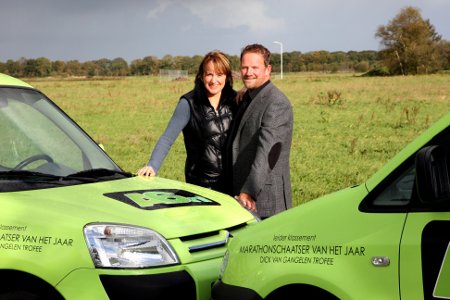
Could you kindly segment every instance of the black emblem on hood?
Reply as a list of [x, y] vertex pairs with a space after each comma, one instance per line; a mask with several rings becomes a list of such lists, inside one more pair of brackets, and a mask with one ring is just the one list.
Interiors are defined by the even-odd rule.
[[220, 204], [208, 198], [182, 190], [174, 189], [155, 189], [151, 190], [137, 190], [117, 192], [110, 193], [106, 193], [103, 195], [136, 207], [148, 210], [160, 209], [164, 208], [186, 206], [220, 205]]

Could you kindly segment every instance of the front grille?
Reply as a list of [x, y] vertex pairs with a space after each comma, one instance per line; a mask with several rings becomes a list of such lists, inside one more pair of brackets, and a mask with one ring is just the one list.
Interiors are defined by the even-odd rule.
[[131, 299], [135, 300], [148, 299], [171, 299], [196, 300], [196, 290], [195, 283], [191, 276], [185, 271], [180, 271], [176, 272], [148, 275], [130, 275], [126, 276], [104, 275], [100, 275], [100, 279], [106, 292], [110, 300], [121, 299]]

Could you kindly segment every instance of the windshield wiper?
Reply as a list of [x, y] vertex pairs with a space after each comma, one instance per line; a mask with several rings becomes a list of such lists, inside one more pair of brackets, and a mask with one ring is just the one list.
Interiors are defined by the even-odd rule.
[[44, 173], [34, 171], [20, 170], [12, 170], [0, 172], [0, 179], [13, 180], [21, 180], [29, 182], [40, 183], [48, 183], [65, 185], [74, 183], [74, 181], [77, 182], [89, 183], [98, 181], [96, 178], [88, 177], [64, 176]]
[[[82, 181], [79, 179], [72, 178], [67, 180], [64, 176], [60, 176], [56, 175], [37, 172], [33, 171], [19, 170], [12, 170], [8, 171], [0, 171], [0, 181], [2, 182], [0, 185], [0, 192], [23, 190], [35, 189], [36, 187], [47, 188], [61, 186], [65, 186], [69, 185], [78, 184], [82, 182], [86, 182], [86, 180]], [[92, 183], [92, 180], [88, 181]]]
[[121, 179], [134, 176], [130, 173], [125, 172], [118, 170], [95, 169], [91, 170], [83, 171], [65, 176], [42, 173], [34, 171], [20, 170], [16, 170], [0, 171], [0, 192], [7, 192], [31, 190], [36, 189], [49, 188], [88, 183], [92, 183], [111, 180]]
[[13, 177], [13, 178], [17, 177], [24, 178], [22, 177], [43, 178], [54, 179], [58, 180], [63, 177], [62, 176], [58, 176], [56, 175], [43, 173], [39, 172], [22, 170], [11, 170], [7, 171], [0, 171], [0, 178], [9, 178]]
[[100, 181], [116, 179], [120, 179], [126, 177], [130, 177], [134, 176], [130, 173], [117, 170], [99, 169], [91, 169], [89, 170], [81, 171], [65, 176], [49, 174], [33, 171], [22, 170], [18, 170], [0, 171], [0, 179], [13, 180], [17, 180], [17, 179], [30, 181], [37, 182], [37, 181], [44, 182], [61, 182], [62, 184], [66, 184], [71, 181], [77, 181], [89, 183], [90, 182], [96, 182]]
[[115, 179], [127, 177], [131, 177], [134, 175], [130, 173], [118, 170], [112, 170], [103, 168], [100, 168], [96, 169], [91, 169], [78, 172], [66, 176], [66, 178], [93, 178], [91, 179], [98, 178], [104, 179], [108, 178]]

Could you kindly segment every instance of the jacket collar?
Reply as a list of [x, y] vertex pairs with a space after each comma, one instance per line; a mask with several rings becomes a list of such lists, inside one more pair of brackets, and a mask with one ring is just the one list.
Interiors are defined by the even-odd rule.
[[251, 90], [248, 91], [248, 93], [250, 97], [251, 100], [253, 100], [259, 93], [262, 89], [270, 83], [270, 80], [267, 80], [266, 82], [259, 87], [255, 89]]

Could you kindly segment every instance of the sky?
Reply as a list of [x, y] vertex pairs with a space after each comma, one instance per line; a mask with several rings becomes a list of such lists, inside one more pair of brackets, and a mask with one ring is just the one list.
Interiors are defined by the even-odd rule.
[[419, 9], [424, 19], [428, 19], [443, 39], [450, 40], [450, 0], [251, 0], [25, 0], [0, 0], [0, 61], [17, 60], [23, 57], [29, 59], [45, 57], [51, 60], [76, 60], [83, 62], [105, 58], [109, 59], [122, 58], [129, 62], [149, 56], [161, 58], [166, 55], [179, 56], [203, 55], [212, 50], [221, 50], [230, 55], [238, 55], [245, 45], [255, 43], [264, 44], [272, 53], [299, 51], [304, 53], [317, 50], [336, 51], [346, 51], [380, 50], [380, 40], [374, 36], [378, 26], [387, 25], [405, 6], [412, 6]]

